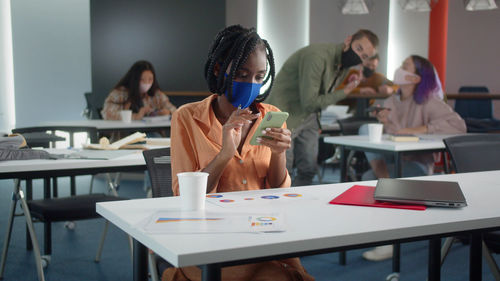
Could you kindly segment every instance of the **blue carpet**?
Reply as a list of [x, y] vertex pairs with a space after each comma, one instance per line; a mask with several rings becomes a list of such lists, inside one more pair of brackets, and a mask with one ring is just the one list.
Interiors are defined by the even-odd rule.
[[[77, 221], [75, 230], [69, 230], [64, 227], [64, 223], [53, 223], [53, 232], [52, 259], [50, 264], [45, 270], [46, 281], [96, 280], [103, 281], [132, 280], [131, 259], [126, 235], [114, 226], [110, 226], [104, 247], [101, 262], [95, 264], [94, 259], [104, 224], [102, 218], [84, 221]], [[338, 257], [336, 253], [303, 257], [302, 262], [306, 269], [319, 281], [340, 280], [344, 281], [357, 280], [384, 280], [387, 275], [391, 273], [391, 261], [371, 262], [362, 259], [361, 254], [366, 248], [347, 252], [347, 266], [338, 265]], [[17, 217], [14, 222], [13, 233], [10, 244], [4, 276], [4, 280], [37, 280], [34, 260], [32, 251], [27, 251], [25, 247], [25, 224], [24, 217]], [[427, 270], [427, 241], [422, 241], [402, 244], [401, 280], [426, 280]], [[468, 247], [455, 243], [442, 268], [442, 280], [451, 280], [455, 281], [468, 280]], [[13, 184], [12, 180], [0, 180], [0, 241], [3, 246]], [[142, 181], [134, 180], [122, 180], [119, 192], [121, 196], [136, 198], [145, 197]], [[78, 194], [88, 192], [90, 177], [86, 176], [77, 177]], [[338, 180], [338, 170], [327, 167], [323, 182], [334, 182]], [[59, 181], [60, 197], [68, 193], [65, 187], [69, 185], [69, 180], [62, 177]], [[41, 198], [42, 181], [34, 181], [35, 198]], [[483, 280], [494, 280], [487, 266], [483, 261]], [[104, 190], [105, 182], [98, 178], [93, 185], [96, 191]], [[43, 224], [35, 224], [38, 240], [43, 240]], [[18, 205], [17, 213], [21, 212]]]

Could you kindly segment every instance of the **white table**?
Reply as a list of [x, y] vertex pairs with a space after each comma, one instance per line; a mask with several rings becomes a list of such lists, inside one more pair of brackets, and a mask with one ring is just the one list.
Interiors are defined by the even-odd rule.
[[44, 126], [51, 126], [55, 127], [59, 126], [63, 127], [80, 126], [84, 126], [95, 127], [100, 132], [113, 131], [122, 130], [145, 129], [149, 129], [170, 128], [171, 122], [170, 120], [161, 121], [155, 122], [148, 122], [140, 120], [134, 120], [128, 123], [118, 120], [78, 120], [76, 121], [59, 121], [43, 122], [39, 125]]
[[[50, 192], [48, 188], [51, 177], [57, 177], [83, 175], [91, 175], [99, 173], [142, 171], [146, 169], [146, 165], [141, 150], [131, 150], [130, 154], [116, 158], [105, 160], [75, 159], [45, 160], [24, 160], [6, 161], [0, 162], [0, 179], [22, 179], [26, 180], [27, 190], [32, 188], [32, 179], [43, 178], [44, 182], [45, 196], [48, 197]], [[19, 181], [14, 186], [14, 187], [9, 217], [0, 265], [0, 280], [3, 275], [4, 268], [7, 255], [11, 232], [17, 201], [21, 202], [22, 208], [30, 234], [35, 256], [40, 256], [38, 244], [33, 228], [29, 210], [26, 201], [24, 193], [20, 188]], [[44, 280], [42, 265], [37, 263], [38, 280]], [[74, 151], [60, 150], [48, 150], [52, 153], [69, 153]], [[153, 148], [156, 146], [149, 146]], [[40, 260], [35, 258], [36, 261]]]
[[[378, 142], [370, 142], [368, 135], [355, 135], [351, 136], [340, 136], [324, 137], [324, 143], [331, 143], [340, 146], [341, 158], [341, 181], [346, 181], [346, 170], [347, 166], [346, 159], [348, 150], [356, 150], [368, 152], [375, 152], [395, 155], [395, 173], [396, 177], [401, 177], [402, 173], [401, 165], [402, 161], [402, 154], [429, 152], [436, 152], [445, 151], [445, 146], [442, 140], [447, 137], [456, 136], [454, 135], [418, 135], [421, 139], [416, 142], [396, 142], [389, 140], [387, 135], [383, 135], [382, 141]], [[445, 161], [445, 170], [448, 166]]]
[[71, 129], [73, 127], [95, 127], [99, 134], [120, 131], [130, 131], [137, 130], [142, 132], [157, 131], [161, 129], [166, 131], [168, 137], [170, 134], [171, 121], [169, 120], [150, 122], [139, 120], [134, 120], [128, 123], [118, 120], [78, 120], [76, 121], [55, 121], [43, 122], [38, 126], [47, 128], [47, 130], [61, 130], [70, 132], [70, 146], [74, 146], [72, 144], [73, 135]]
[[[481, 233], [487, 231], [500, 228], [500, 205], [498, 199], [500, 192], [500, 171], [420, 177], [420, 179], [435, 180], [458, 181], [466, 198], [468, 207], [453, 209], [435, 207], [420, 211], [336, 205], [327, 204], [330, 200], [337, 196], [355, 183], [346, 183], [301, 187], [297, 187], [289, 190], [307, 195], [312, 195], [318, 199], [297, 201], [292, 204], [258, 206], [259, 211], [279, 210], [286, 215], [287, 224], [289, 228], [286, 232], [258, 234], [243, 233], [197, 234], [149, 234], [137, 225], [156, 211], [169, 208], [179, 210], [180, 202], [179, 197], [128, 200], [127, 202], [106, 202], [97, 204], [97, 212], [147, 247], [154, 251], [176, 267], [199, 265], [203, 270], [203, 280], [220, 280], [220, 267], [288, 257], [301, 256], [399, 242], [430, 239], [429, 280], [440, 280], [440, 238], [460, 233], [472, 234], [470, 266], [471, 280], [481, 280]], [[147, 272], [143, 271], [146, 263], [135, 260], [134, 267], [135, 280], [147, 280]], [[207, 204], [207, 210], [232, 213], [236, 209]], [[238, 206], [237, 211], [255, 212], [255, 206], [246, 207]], [[356, 183], [356, 184], [375, 185], [375, 181]], [[256, 191], [247, 191], [250, 197]], [[146, 255], [144, 248], [141, 255]]]

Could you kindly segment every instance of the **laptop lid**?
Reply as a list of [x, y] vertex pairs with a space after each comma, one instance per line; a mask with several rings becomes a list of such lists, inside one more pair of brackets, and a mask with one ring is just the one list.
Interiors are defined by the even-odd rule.
[[462, 207], [467, 206], [465, 198], [457, 182], [437, 181], [406, 180], [398, 179], [391, 179], [386, 178], [378, 180], [374, 194], [374, 200], [413, 204], [421, 204], [430, 206], [449, 207]]

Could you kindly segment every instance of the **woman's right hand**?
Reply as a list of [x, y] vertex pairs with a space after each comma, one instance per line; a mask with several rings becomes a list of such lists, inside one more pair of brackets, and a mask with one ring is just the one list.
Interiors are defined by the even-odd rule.
[[141, 107], [139, 110], [138, 114], [140, 118], [138, 119], [142, 119], [145, 115], [146, 117], [153, 109], [148, 105], [144, 105], [146, 106]]
[[230, 116], [223, 126], [222, 144], [222, 148], [220, 154], [226, 158], [230, 158], [234, 156], [240, 144], [242, 135], [242, 127], [247, 124], [251, 124], [254, 119], [258, 118], [259, 114], [252, 114], [251, 110], [247, 108], [245, 109], [238, 109], [232, 112]]
[[384, 124], [388, 122], [388, 118], [390, 111], [389, 109], [383, 109], [379, 111], [377, 111], [376, 115], [375, 115], [379, 122], [383, 123]]

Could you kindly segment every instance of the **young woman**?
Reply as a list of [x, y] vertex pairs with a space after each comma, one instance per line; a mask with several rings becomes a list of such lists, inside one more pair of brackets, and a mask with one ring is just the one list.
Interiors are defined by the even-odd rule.
[[175, 111], [176, 107], [171, 103], [166, 95], [160, 90], [153, 65], [147, 61], [137, 61], [120, 80], [106, 99], [104, 105], [102, 112], [103, 118], [107, 120], [121, 120], [120, 111], [128, 109], [132, 110], [132, 120], [139, 120], [146, 116], [168, 115]]
[[[171, 132], [173, 190], [175, 195], [179, 195], [177, 173], [189, 171], [203, 171], [209, 173], [207, 192], [223, 192], [272, 188], [289, 187], [291, 182], [286, 166], [286, 158], [285, 153], [291, 144], [290, 131], [284, 127], [266, 130], [265, 134], [272, 139], [262, 138], [258, 140], [261, 145], [250, 145], [249, 142], [258, 124], [268, 111], [279, 111], [276, 107], [262, 103], [269, 94], [274, 78], [274, 61], [271, 49], [266, 41], [260, 38], [254, 29], [247, 29], [237, 25], [227, 27], [218, 33], [209, 51], [208, 59], [205, 66], [205, 77], [209, 88], [214, 94], [201, 101], [182, 106], [173, 114]], [[298, 258], [222, 268], [222, 280], [314, 280], [305, 271]], [[170, 268], [163, 273], [162, 280], [201, 280], [200, 269], [194, 267]], [[261, 85], [269, 84], [269, 88], [261, 93]]]
[[[384, 125], [384, 132], [390, 134], [455, 134], [466, 133], [466, 126], [464, 120], [445, 103], [437, 93], [442, 90], [433, 65], [426, 59], [417, 55], [413, 55], [405, 59], [401, 67], [395, 71], [394, 83], [400, 86], [398, 92], [385, 100], [383, 107], [388, 109], [382, 110], [376, 114], [377, 119]], [[435, 160], [433, 153], [411, 154], [403, 157], [402, 177], [421, 176], [432, 174]], [[393, 177], [396, 175], [391, 174], [394, 169], [394, 159], [380, 154], [370, 153], [365, 153], [372, 169], [363, 175], [363, 180]], [[373, 250], [362, 253], [365, 259], [377, 261], [392, 257], [392, 245], [377, 247]], [[367, 127], [360, 127], [360, 134], [367, 134]]]

